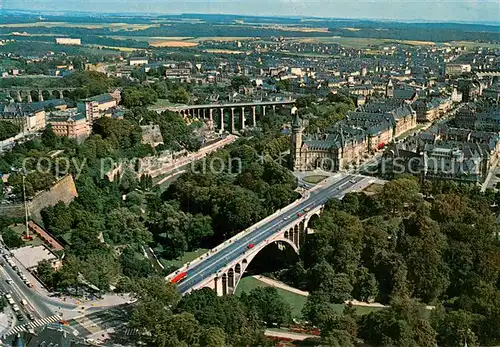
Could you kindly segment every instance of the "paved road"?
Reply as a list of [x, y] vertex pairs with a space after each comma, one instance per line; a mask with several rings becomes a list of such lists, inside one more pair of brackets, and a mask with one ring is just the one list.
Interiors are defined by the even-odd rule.
[[331, 198], [340, 198], [351, 188], [366, 178], [365, 176], [349, 175], [342, 175], [339, 179], [332, 183], [318, 186], [318, 189], [310, 192], [308, 197], [304, 198], [300, 203], [288, 208], [284, 209], [273, 218], [253, 230], [249, 231], [248, 234], [230, 243], [224, 248], [213, 254], [209, 257], [195, 264], [187, 270], [187, 278], [179, 284], [178, 288], [183, 294], [215, 274], [227, 264], [237, 259], [248, 250], [248, 244], [258, 244], [263, 242], [295, 219], [300, 219], [298, 212], [305, 213], [304, 209], [309, 208], [311, 209], [323, 204]]
[[[7, 263], [3, 257], [0, 260], [2, 267], [0, 273], [0, 284], [4, 291], [12, 294], [14, 301], [18, 302], [19, 307], [23, 308], [19, 303], [22, 299], [28, 300], [29, 305], [24, 308], [25, 311], [33, 314], [37, 318], [42, 318], [50, 316], [54, 314], [53, 310], [49, 308], [40, 296], [32, 289], [27, 286], [19, 276]], [[11, 285], [6, 282], [8, 279], [12, 280]]]

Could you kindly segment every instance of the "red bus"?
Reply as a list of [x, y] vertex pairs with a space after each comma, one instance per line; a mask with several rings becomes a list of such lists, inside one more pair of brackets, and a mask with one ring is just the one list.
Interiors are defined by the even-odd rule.
[[247, 247], [249, 249], [253, 248], [255, 246], [252, 242], [251, 244], [248, 244]]
[[181, 272], [172, 279], [171, 282], [173, 284], [177, 283], [181, 281], [187, 276], [187, 272]]

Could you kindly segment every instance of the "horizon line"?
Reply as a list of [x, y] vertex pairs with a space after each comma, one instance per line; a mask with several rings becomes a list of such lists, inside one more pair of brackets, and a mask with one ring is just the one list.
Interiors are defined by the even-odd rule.
[[342, 20], [353, 21], [357, 20], [362, 21], [383, 22], [404, 23], [421, 23], [444, 24], [465, 24], [472, 25], [476, 24], [489, 26], [500, 27], [500, 23], [493, 21], [469, 21], [449, 20], [435, 21], [437, 20], [415, 19], [402, 19], [355, 17], [321, 17], [317, 16], [289, 15], [263, 15], [241, 14], [219, 13], [205, 13], [183, 12], [179, 13], [169, 12], [152, 13], [148, 12], [97, 12], [82, 10], [36, 10], [7, 8], [0, 8], [0, 13], [4, 11], [23, 12], [40, 14], [43, 13], [64, 13], [68, 14], [72, 13], [85, 14], [89, 14], [99, 16], [107, 15], [130, 16], [132, 15], [154, 17], [165, 16], [199, 15], [212, 16], [254, 17], [257, 18], [279, 18], [298, 19], [305, 18], [328, 20]]

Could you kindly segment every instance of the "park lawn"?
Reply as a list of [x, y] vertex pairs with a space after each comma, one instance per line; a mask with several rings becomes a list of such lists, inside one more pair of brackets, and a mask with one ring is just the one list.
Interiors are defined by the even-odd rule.
[[383, 185], [377, 183], [373, 183], [371, 184], [363, 190], [364, 192], [369, 193], [377, 194], [381, 192], [383, 188]]
[[[279, 294], [283, 297], [284, 301], [290, 305], [292, 313], [292, 317], [298, 319], [302, 319], [302, 310], [307, 300], [307, 297], [294, 293], [288, 291], [280, 288], [276, 288]], [[235, 293], [238, 297], [243, 292], [249, 292], [258, 287], [269, 287], [270, 285], [250, 276], [241, 278]], [[382, 308], [376, 307], [355, 306], [356, 312], [359, 316], [375, 311], [379, 310]], [[340, 313], [344, 311], [345, 304], [331, 304], [334, 311]]]
[[[23, 239], [23, 246], [38, 246], [43, 244], [44, 243], [42, 239], [38, 236], [36, 234], [30, 233], [30, 234], [33, 238], [34, 239], [30, 241]], [[8, 227], [11, 229], [17, 234], [19, 235], [19, 238], [23, 238], [22, 237], [26, 230], [26, 228], [25, 224], [19, 224]]]
[[319, 175], [311, 175], [303, 178], [304, 181], [311, 184], [316, 184], [322, 181], [327, 178], [327, 176]]
[[159, 107], [164, 107], [175, 106], [175, 104], [174, 104], [167, 99], [158, 99], [154, 105], [152, 105], [152, 108]]

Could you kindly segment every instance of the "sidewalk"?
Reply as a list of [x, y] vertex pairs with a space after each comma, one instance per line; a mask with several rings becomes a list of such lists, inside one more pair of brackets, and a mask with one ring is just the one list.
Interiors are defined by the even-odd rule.
[[279, 281], [260, 275], [251, 276], [256, 279], [273, 287], [279, 288], [299, 295], [304, 296], [309, 296], [309, 292], [300, 290], [285, 284]]

